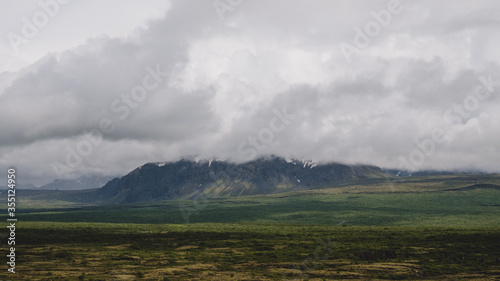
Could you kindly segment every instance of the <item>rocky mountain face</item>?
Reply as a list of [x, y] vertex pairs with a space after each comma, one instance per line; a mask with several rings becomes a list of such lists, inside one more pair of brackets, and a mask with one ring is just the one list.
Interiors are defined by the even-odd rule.
[[296, 190], [323, 188], [341, 186], [352, 183], [377, 178], [382, 178], [387, 175], [378, 167], [363, 165], [350, 166], [336, 163], [318, 164], [311, 161], [301, 161], [276, 157], [267, 157], [240, 164], [217, 160], [196, 161], [183, 159], [177, 162], [161, 163], [149, 163], [139, 167], [123, 177], [114, 179], [97, 191], [97, 196], [100, 201], [115, 203], [127, 203], [177, 199], [190, 199], [202, 194], [212, 197], [230, 197], [246, 195], [268, 194]]

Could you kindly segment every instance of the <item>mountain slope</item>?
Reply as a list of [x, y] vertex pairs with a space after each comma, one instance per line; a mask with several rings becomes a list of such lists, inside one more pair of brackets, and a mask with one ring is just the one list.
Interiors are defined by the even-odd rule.
[[341, 186], [355, 182], [386, 177], [384, 173], [379, 167], [365, 165], [351, 166], [336, 163], [324, 164], [319, 164], [309, 161], [286, 160], [278, 157], [262, 158], [250, 162], [239, 164], [222, 161], [201, 161], [197, 162], [184, 159], [176, 162], [164, 163], [148, 163], [136, 169], [119, 179], [113, 179], [96, 192], [100, 200], [115, 203], [128, 203], [185, 198], [186, 199], [193, 198], [200, 194], [204, 194], [210, 197], [230, 197], [246, 195], [268, 194], [293, 190], [312, 189]]

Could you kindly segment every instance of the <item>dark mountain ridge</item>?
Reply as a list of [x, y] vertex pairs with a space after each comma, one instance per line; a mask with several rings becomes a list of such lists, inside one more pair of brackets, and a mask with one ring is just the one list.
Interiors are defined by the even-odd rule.
[[115, 203], [129, 203], [177, 199], [190, 199], [202, 194], [212, 197], [230, 197], [248, 195], [269, 194], [296, 190], [313, 189], [341, 186], [369, 180], [385, 178], [387, 175], [378, 167], [366, 165], [347, 165], [336, 163], [320, 164], [310, 161], [304, 161], [274, 157], [265, 157], [241, 164], [217, 160], [198, 161], [183, 159], [177, 162], [157, 163], [148, 163], [119, 178], [113, 179], [96, 192], [100, 201]]

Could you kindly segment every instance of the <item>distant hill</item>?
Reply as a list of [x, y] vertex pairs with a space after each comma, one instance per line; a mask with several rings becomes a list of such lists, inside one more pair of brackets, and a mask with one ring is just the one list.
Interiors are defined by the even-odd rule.
[[104, 176], [82, 176], [77, 179], [72, 180], [64, 179], [56, 179], [51, 183], [41, 186], [37, 189], [44, 190], [82, 190], [87, 189], [100, 188], [113, 178], [108, 176], [102, 177]]
[[193, 198], [200, 194], [215, 197], [230, 197], [248, 195], [268, 194], [295, 190], [314, 189], [340, 186], [382, 178], [387, 176], [379, 167], [364, 165], [358, 165], [350, 166], [337, 163], [321, 164], [310, 161], [302, 161], [277, 157], [267, 157], [240, 164], [218, 160], [212, 161], [197, 161], [183, 159], [177, 162], [159, 163], [149, 163], [139, 167], [123, 177], [114, 179], [109, 182], [96, 192], [100, 201], [115, 203], [127, 203], [189, 198]]
[[428, 176], [434, 176], [455, 175], [460, 175], [460, 174], [464, 175], [469, 174], [473, 175], [488, 174], [478, 171], [451, 171], [429, 170], [411, 171], [392, 169], [383, 169], [383, 171], [387, 174], [391, 176], [403, 177]]
[[[16, 189], [37, 189], [39, 188], [32, 184], [16, 184]], [[5, 190], [9, 188], [6, 186], [0, 186], [0, 190]]]

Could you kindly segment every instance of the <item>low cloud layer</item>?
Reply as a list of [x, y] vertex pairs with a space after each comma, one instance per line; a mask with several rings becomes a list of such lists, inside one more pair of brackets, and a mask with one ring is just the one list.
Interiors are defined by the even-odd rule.
[[121, 175], [146, 162], [173, 160], [188, 155], [204, 158], [215, 157], [237, 161], [246, 161], [263, 154], [291, 156], [325, 162], [363, 163], [398, 169], [476, 170], [499, 173], [500, 145], [500, 57], [499, 20], [500, 4], [495, 1], [341, 1], [184, 1], [172, 1], [164, 18], [155, 20], [126, 37], [115, 38], [105, 37], [91, 38], [83, 45], [63, 52], [50, 54], [28, 67], [16, 72], [0, 72], [0, 168], [16, 167], [25, 182], [44, 183], [58, 177], [74, 177], [85, 174]]

